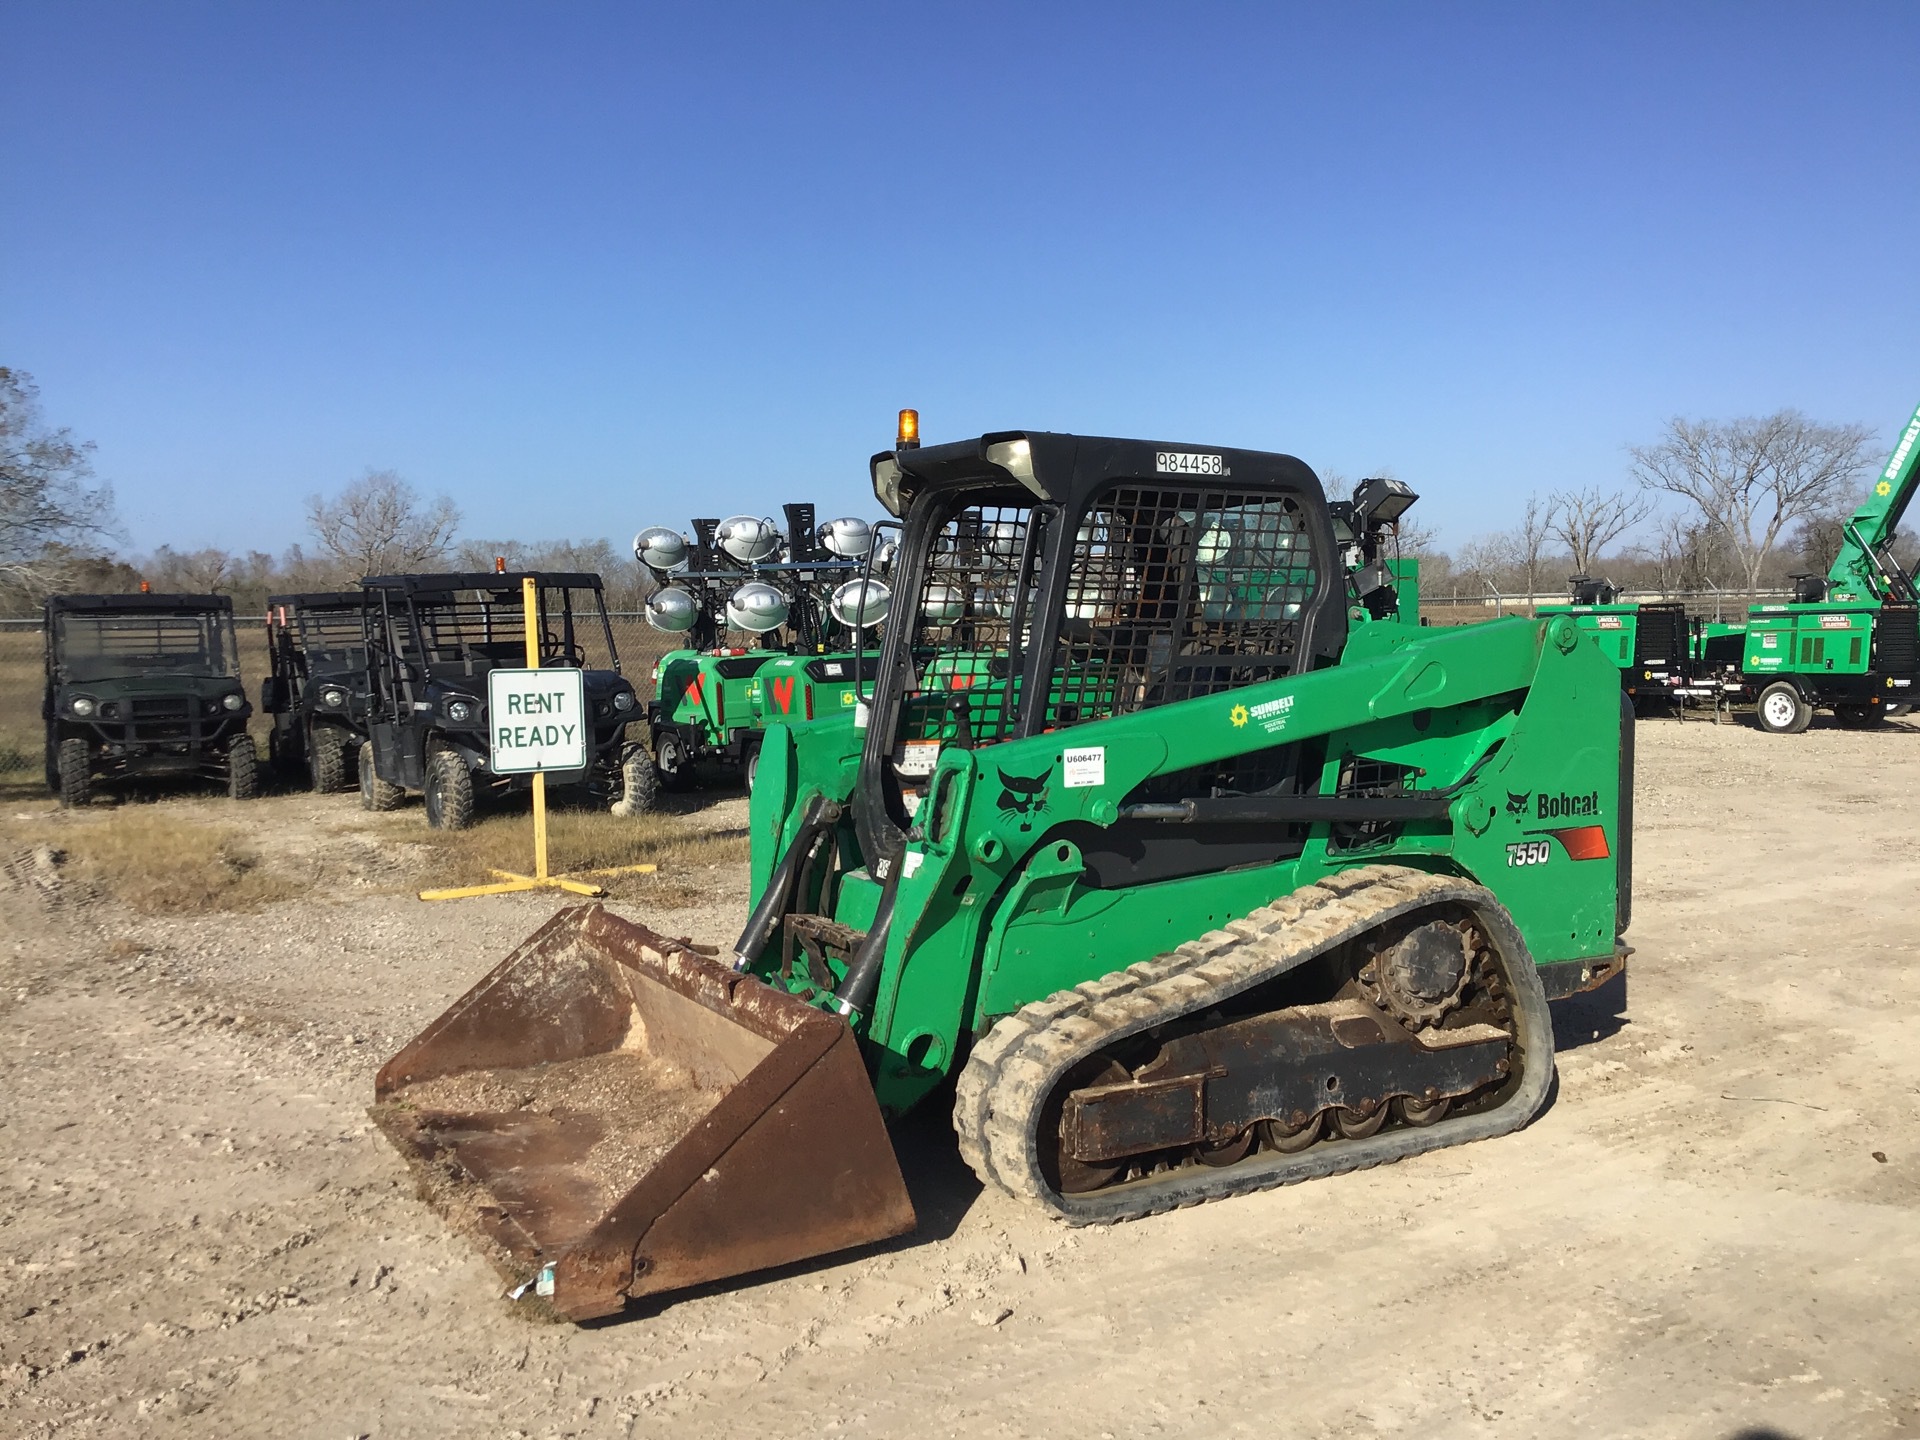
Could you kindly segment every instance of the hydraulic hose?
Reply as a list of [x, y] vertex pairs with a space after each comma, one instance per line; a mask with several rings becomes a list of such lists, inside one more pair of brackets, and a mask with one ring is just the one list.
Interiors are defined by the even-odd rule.
[[811, 855], [817, 837], [840, 819], [842, 805], [816, 793], [810, 801], [799, 829], [770, 877], [766, 887], [746, 922], [734, 949], [733, 970], [745, 973], [762, 951], [791, 907], [794, 884], [801, 867]]
[[874, 917], [865, 937], [854, 954], [844, 977], [835, 992], [835, 1008], [842, 1016], [850, 1018], [857, 1013], [864, 1013], [871, 1005], [877, 991], [896, 899], [901, 868], [896, 861], [885, 879]]

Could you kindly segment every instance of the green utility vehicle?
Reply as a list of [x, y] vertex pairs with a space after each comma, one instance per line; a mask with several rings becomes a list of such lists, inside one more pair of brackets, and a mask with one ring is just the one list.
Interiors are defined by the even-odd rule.
[[1915, 411], [1867, 498], [1844, 526], [1841, 547], [1826, 576], [1797, 575], [1793, 602], [1751, 605], [1742, 642], [1741, 667], [1746, 686], [1755, 695], [1757, 724], [1773, 734], [1805, 731], [1816, 708], [1831, 709], [1844, 725], [1870, 725], [1912, 706], [1920, 676], [1920, 590], [1891, 554], [1897, 528], [1920, 480], [1920, 410]]
[[257, 792], [257, 755], [247, 727], [251, 713], [241, 682], [230, 596], [208, 594], [141, 594], [53, 595], [44, 608], [45, 676], [43, 706], [47, 785], [65, 806], [86, 805], [97, 780], [190, 776], [222, 782], [233, 799], [251, 799]]
[[269, 738], [269, 762], [280, 774], [304, 778], [316, 793], [330, 793], [351, 787], [359, 750], [365, 740], [370, 679], [364, 594], [358, 590], [280, 595], [269, 598], [266, 624], [271, 673], [261, 682], [261, 710], [274, 719]]
[[580, 669], [588, 714], [587, 765], [578, 771], [548, 771], [548, 786], [574, 790], [624, 816], [646, 809], [653, 777], [642, 746], [627, 739], [627, 725], [640, 717], [637, 696], [621, 672], [599, 574], [503, 571], [366, 577], [359, 582], [367, 598], [371, 686], [368, 702], [368, 738], [358, 752], [361, 804], [372, 811], [396, 809], [409, 792], [422, 792], [427, 821], [432, 828], [460, 829], [474, 822], [478, 798], [529, 790], [532, 775], [495, 773], [489, 736], [488, 675], [495, 669], [523, 669], [528, 654], [523, 582], [535, 582], [541, 668]]
[[[653, 576], [658, 587], [648, 601], [647, 620], [657, 630], [686, 637], [686, 646], [667, 652], [654, 666], [655, 697], [647, 706], [652, 758], [662, 790], [685, 790], [713, 768], [742, 775], [750, 791], [766, 725], [852, 705], [858, 660], [842, 650], [851, 632], [833, 609], [833, 594], [856, 576], [873, 540], [870, 525], [856, 518], [841, 518], [816, 527], [813, 503], [786, 504], [787, 533], [784, 538], [769, 518], [695, 519], [693, 542], [666, 527], [651, 527], [635, 537], [635, 555]], [[728, 630], [756, 635], [756, 648], [727, 647], [720, 642]]]
[[613, 1313], [633, 1299], [899, 1234], [915, 1223], [884, 1121], [949, 1094], [962, 1153], [984, 1181], [1070, 1223], [1109, 1222], [1369, 1166], [1521, 1128], [1544, 1104], [1554, 1071], [1548, 1002], [1620, 974], [1629, 912], [1633, 718], [1612, 665], [1566, 616], [1430, 629], [1403, 622], [1397, 597], [1344, 562], [1318, 478], [1285, 454], [1011, 431], [873, 458], [875, 494], [903, 524], [876, 675], [856, 708], [768, 728], [750, 811], [754, 908], [723, 962], [594, 906], [562, 912], [381, 1069], [374, 1117], [423, 1177], [422, 1192], [531, 1295], [574, 1320]]
[[1621, 589], [1608, 579], [1577, 576], [1570, 578], [1570, 603], [1539, 606], [1539, 615], [1570, 615], [1577, 626], [1591, 635], [1605, 656], [1617, 666], [1623, 689], [1639, 712], [1685, 704], [1687, 700], [1714, 693], [1695, 684], [1692, 660], [1692, 633], [1684, 605], [1677, 602], [1649, 603], [1620, 600]]

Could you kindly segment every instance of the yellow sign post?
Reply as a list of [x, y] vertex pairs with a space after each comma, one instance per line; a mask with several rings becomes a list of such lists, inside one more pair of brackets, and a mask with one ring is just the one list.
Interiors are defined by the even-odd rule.
[[[438, 901], [554, 888], [589, 897], [604, 897], [604, 888], [575, 878], [551, 875], [549, 868], [545, 765], [536, 762], [531, 781], [534, 836], [534, 872], [531, 876], [492, 868], [490, 872], [500, 878], [490, 884], [419, 891], [422, 901]], [[540, 617], [538, 588], [535, 579], [529, 575], [522, 580], [527, 671], [540, 670]], [[599, 875], [655, 872], [653, 863], [599, 869], [588, 873]], [[500, 718], [489, 703], [489, 730], [497, 735]], [[577, 719], [585, 744], [586, 718], [582, 704]]]

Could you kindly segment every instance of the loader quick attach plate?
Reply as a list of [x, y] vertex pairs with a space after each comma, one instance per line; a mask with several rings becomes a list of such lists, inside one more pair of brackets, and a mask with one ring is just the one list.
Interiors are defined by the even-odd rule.
[[845, 1023], [596, 905], [561, 911], [381, 1069], [371, 1115], [416, 1171], [422, 1195], [514, 1282], [533, 1281], [561, 1315], [580, 1321], [619, 1312], [626, 1300], [790, 1262], [908, 1232], [916, 1221], [853, 1035]]

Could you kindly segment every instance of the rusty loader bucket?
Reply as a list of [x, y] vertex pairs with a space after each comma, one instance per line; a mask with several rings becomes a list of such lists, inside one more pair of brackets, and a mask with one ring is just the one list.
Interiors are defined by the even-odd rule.
[[854, 1035], [843, 1022], [596, 905], [558, 913], [380, 1070], [372, 1116], [417, 1172], [422, 1195], [514, 1281], [533, 1284], [558, 1312], [576, 1321], [617, 1313], [627, 1300], [791, 1262], [908, 1232], [916, 1222]]

